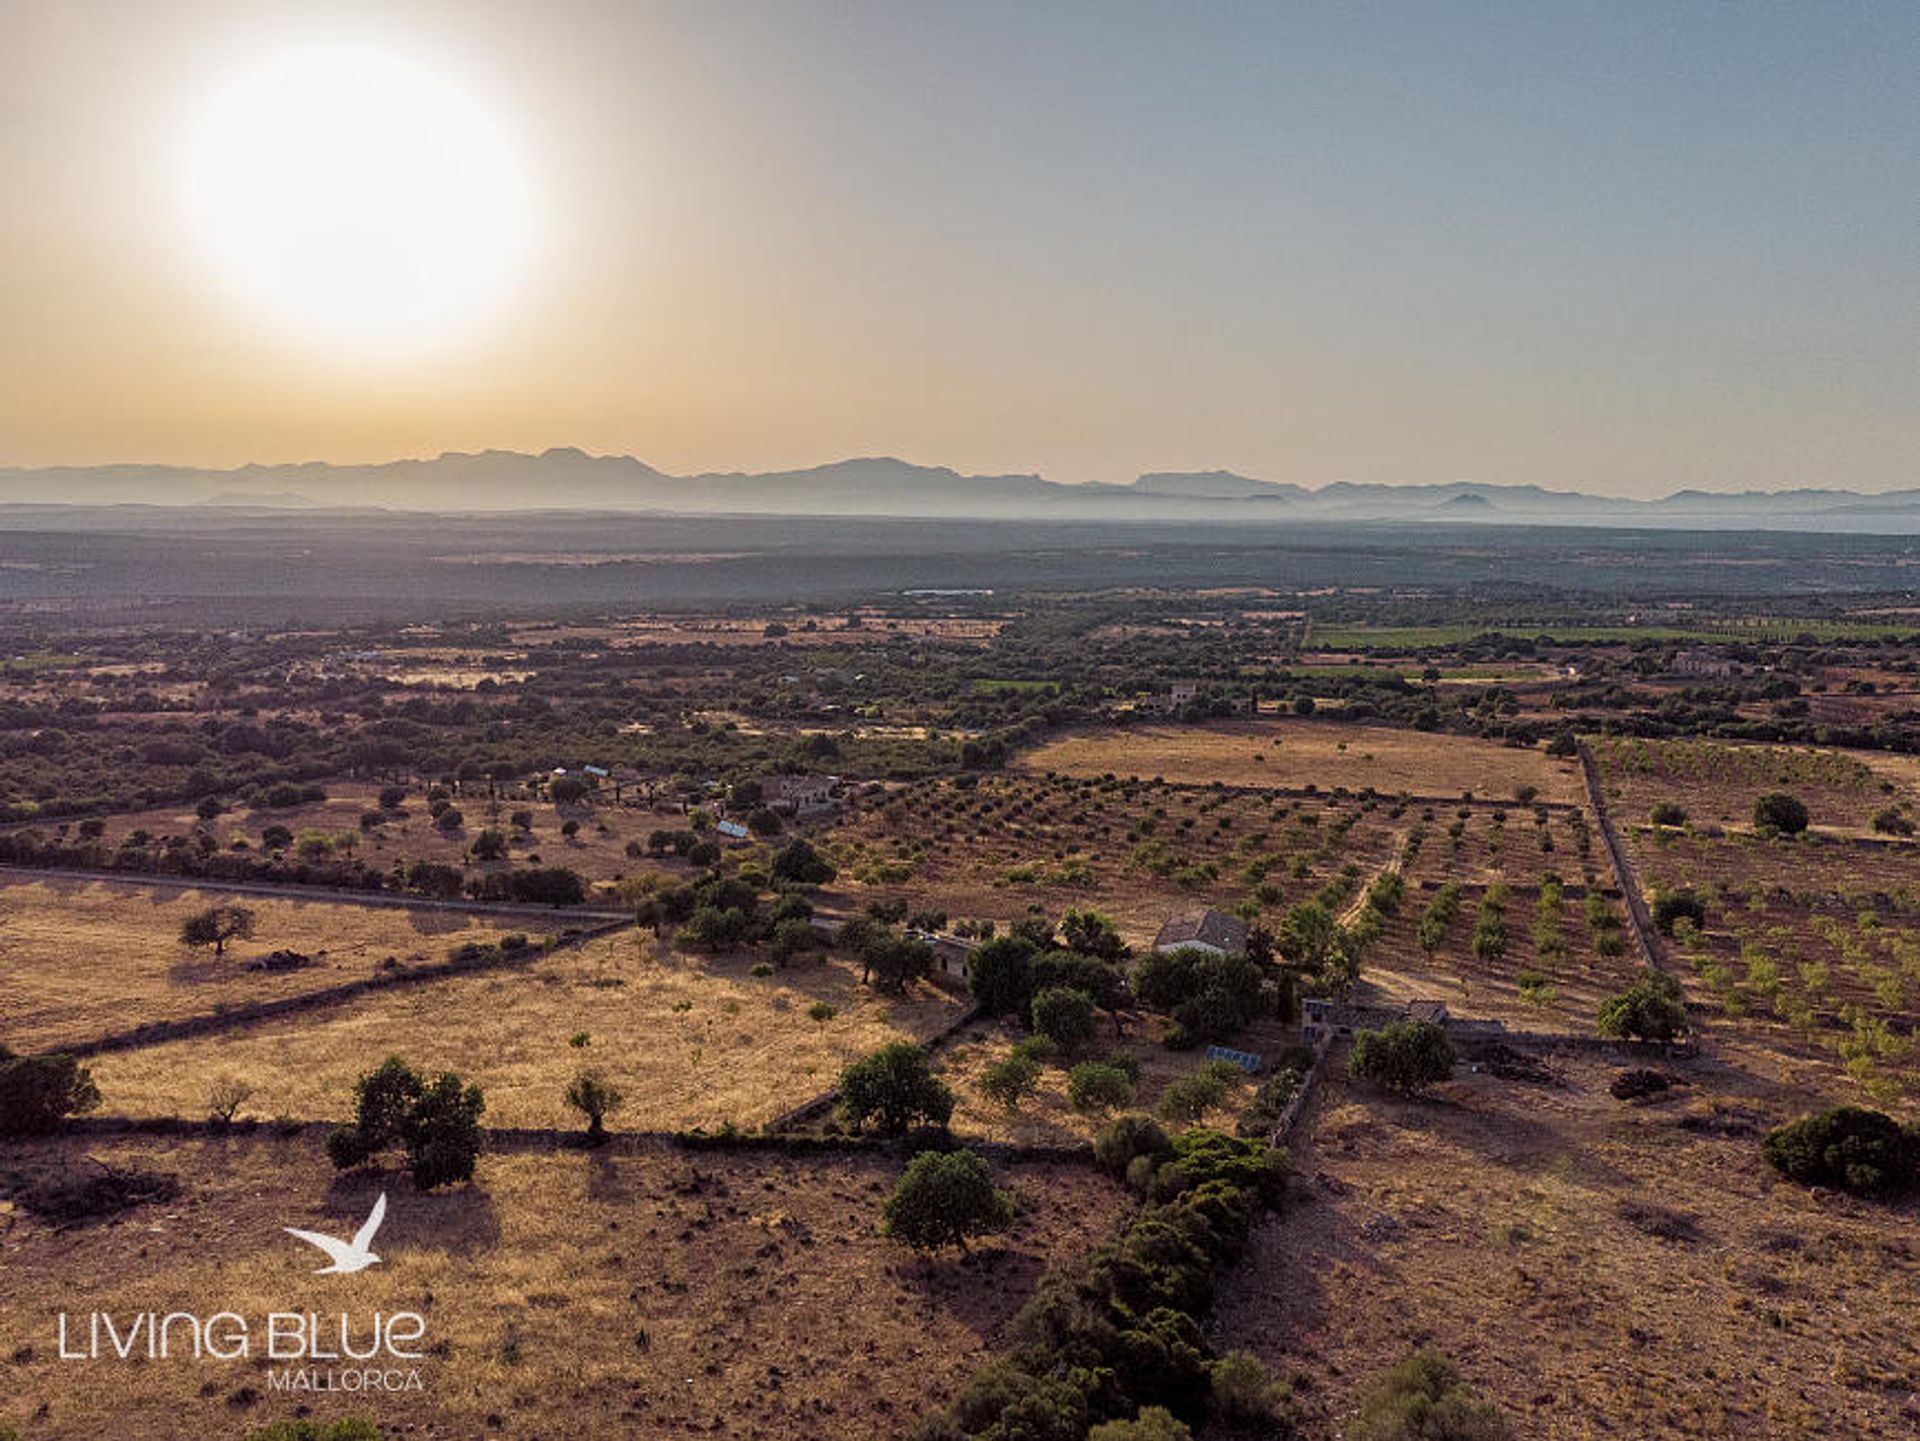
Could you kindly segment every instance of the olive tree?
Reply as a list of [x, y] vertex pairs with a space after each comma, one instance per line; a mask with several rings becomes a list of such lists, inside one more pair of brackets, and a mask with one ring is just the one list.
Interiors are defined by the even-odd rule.
[[256, 916], [251, 908], [235, 905], [216, 905], [187, 917], [181, 926], [180, 939], [183, 944], [193, 948], [212, 947], [216, 958], [223, 958], [225, 945], [232, 940], [250, 938], [255, 932]]

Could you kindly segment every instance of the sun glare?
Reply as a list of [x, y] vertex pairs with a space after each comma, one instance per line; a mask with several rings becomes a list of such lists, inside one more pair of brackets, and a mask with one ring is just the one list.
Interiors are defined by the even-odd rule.
[[201, 246], [224, 280], [257, 309], [311, 339], [364, 350], [410, 349], [440, 340], [481, 320], [505, 298], [523, 267], [530, 241], [530, 200], [524, 168], [497, 120], [458, 87], [426, 69], [375, 48], [315, 47], [289, 53], [240, 74], [215, 94], [190, 135], [185, 187], [190, 221]]

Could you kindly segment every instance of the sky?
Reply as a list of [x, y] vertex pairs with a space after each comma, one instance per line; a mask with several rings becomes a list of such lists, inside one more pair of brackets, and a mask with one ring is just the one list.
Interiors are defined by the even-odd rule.
[[[1292, 483], [1489, 481], [1632, 495], [1821, 484], [1877, 490], [1920, 484], [1920, 5], [1893, 3], [1126, 3], [555, 0], [296, 4], [202, 0], [0, 0], [0, 464], [351, 462], [495, 447], [629, 453], [671, 471], [784, 469], [863, 454], [1076, 481], [1215, 467]], [[235, 277], [257, 265], [297, 289], [311, 257], [289, 224], [330, 241], [326, 186], [302, 190], [317, 153], [219, 109], [222, 98], [308, 55], [387, 55], [477, 121], [478, 186], [513, 211], [505, 238], [378, 233], [377, 241], [441, 246], [420, 284], [473, 274], [448, 320], [373, 334], [324, 288], [267, 303]], [[205, 158], [248, 145], [277, 157], [272, 177]], [[415, 211], [410, 185], [378, 219]]]

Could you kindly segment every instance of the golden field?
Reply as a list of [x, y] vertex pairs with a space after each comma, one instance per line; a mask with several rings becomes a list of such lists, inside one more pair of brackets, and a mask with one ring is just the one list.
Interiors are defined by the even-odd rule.
[[[624, 932], [542, 958], [529, 968], [459, 977], [381, 992], [327, 1010], [239, 1026], [226, 1032], [100, 1056], [93, 1064], [107, 1115], [200, 1117], [213, 1079], [236, 1076], [255, 1087], [247, 1111], [256, 1117], [345, 1118], [351, 1110], [353, 1080], [393, 1053], [424, 1072], [451, 1069], [484, 1087], [489, 1125], [539, 1127], [577, 1124], [562, 1097], [567, 1084], [582, 1068], [600, 1069], [628, 1098], [609, 1124], [626, 1129], [757, 1126], [833, 1085], [845, 1063], [890, 1041], [930, 1033], [958, 1013], [958, 1002], [929, 986], [902, 998], [876, 997], [859, 984], [858, 969], [839, 961], [804, 962], [764, 979], [749, 975], [752, 955], [696, 959], [669, 953], [647, 932]], [[829, 1020], [812, 1019], [809, 1008], [822, 1002], [837, 1009]]]
[[[406, 965], [441, 963], [454, 945], [492, 942], [513, 931], [539, 935], [541, 921], [437, 909], [360, 906], [324, 894], [309, 902], [117, 881], [78, 881], [0, 877], [0, 1040], [19, 1051], [54, 1049], [150, 1022], [204, 1014], [254, 1001], [281, 998], [371, 977], [389, 956]], [[221, 902], [245, 905], [257, 915], [254, 938], [229, 943], [224, 959], [184, 946], [178, 937], [185, 918]], [[245, 969], [248, 961], [283, 948], [314, 956], [314, 965], [275, 974]]]

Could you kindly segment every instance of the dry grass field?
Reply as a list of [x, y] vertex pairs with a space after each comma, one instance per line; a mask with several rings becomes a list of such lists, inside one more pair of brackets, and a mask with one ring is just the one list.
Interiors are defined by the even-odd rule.
[[[109, 881], [28, 880], [0, 876], [0, 1039], [19, 1051], [50, 1049], [131, 1028], [141, 1023], [209, 1013], [251, 1001], [278, 998], [372, 977], [388, 956], [408, 964], [441, 963], [456, 944], [491, 942], [512, 931], [539, 934], [541, 923], [444, 910], [359, 906], [331, 899], [293, 901]], [[222, 901], [243, 904], [256, 912], [255, 938], [231, 943], [224, 960], [180, 944], [179, 931], [186, 917]], [[281, 948], [309, 954], [315, 962], [304, 969], [275, 973], [247, 969], [248, 963]]]
[[1558, 1086], [1464, 1075], [1421, 1102], [1398, 1101], [1332, 1076], [1295, 1135], [1295, 1200], [1261, 1227], [1248, 1257], [1223, 1283], [1210, 1329], [1218, 1345], [1249, 1347], [1293, 1378], [1308, 1414], [1305, 1441], [1332, 1441], [1368, 1381], [1418, 1346], [1433, 1346], [1455, 1357], [1470, 1381], [1497, 1402], [1528, 1441], [1691, 1437], [1747, 1441], [1908, 1438], [1920, 1427], [1920, 1340], [1909, 1322], [1920, 1274], [1914, 1207], [1892, 1209], [1806, 1191], [1776, 1178], [1758, 1154], [1762, 1130], [1812, 1104], [1809, 1097], [1711, 1062], [1693, 1063], [1673, 1099], [1638, 1108], [1611, 1099], [1605, 1087], [1614, 1067], [1596, 1059], [1553, 1058]]
[[[79, 1230], [55, 1231], [14, 1204], [0, 1203], [0, 1418], [36, 1441], [187, 1441], [234, 1437], [310, 1405], [316, 1419], [363, 1414], [395, 1436], [438, 1438], [648, 1437], [699, 1434], [783, 1441], [863, 1441], [897, 1434], [952, 1394], [983, 1359], [1044, 1268], [1116, 1229], [1124, 1198], [1090, 1168], [1031, 1164], [994, 1168], [1020, 1205], [1014, 1230], [977, 1248], [972, 1261], [917, 1259], [876, 1233], [879, 1204], [899, 1172], [898, 1159], [869, 1154], [808, 1158], [647, 1150], [488, 1155], [473, 1186], [422, 1196], [402, 1176], [334, 1175], [313, 1139], [255, 1135], [219, 1140], [68, 1140], [0, 1148], [0, 1177], [96, 1169], [91, 1160], [177, 1177], [179, 1196]], [[56, 1315], [145, 1311], [242, 1312], [259, 1336], [268, 1312], [422, 1313], [428, 1320], [418, 1393], [292, 1396], [272, 1390], [264, 1361], [60, 1361]], [[376, 1242], [383, 1263], [354, 1277], [314, 1277], [318, 1254], [282, 1232], [283, 1225], [349, 1234], [383, 1188], [391, 1206]]]
[[1024, 770], [1082, 776], [1158, 777], [1180, 783], [1263, 787], [1374, 790], [1383, 795], [1457, 796], [1468, 791], [1488, 799], [1511, 799], [1519, 787], [1532, 786], [1542, 801], [1576, 803], [1584, 796], [1577, 763], [1550, 757], [1540, 748], [1514, 748], [1487, 741], [1415, 731], [1289, 718], [1189, 726], [1151, 725], [1067, 736], [1024, 753], [1017, 765]]
[[[698, 959], [666, 953], [645, 931], [621, 933], [543, 958], [526, 969], [455, 978], [371, 995], [325, 1011], [236, 1027], [221, 1034], [104, 1055], [93, 1064], [108, 1115], [200, 1117], [213, 1078], [234, 1075], [256, 1087], [247, 1112], [257, 1117], [342, 1118], [350, 1113], [353, 1081], [392, 1053], [423, 1070], [454, 1069], [486, 1090], [489, 1125], [572, 1126], [580, 1122], [562, 1100], [566, 1084], [585, 1067], [600, 1069], [629, 1099], [610, 1124], [627, 1129], [756, 1126], [831, 1086], [845, 1063], [894, 1039], [930, 1034], [958, 1013], [959, 1002], [928, 985], [903, 998], [877, 997], [860, 984], [858, 969], [843, 961], [804, 962], [763, 980], [749, 975], [752, 955]], [[814, 1019], [809, 1010], [821, 1002], [836, 1009], [829, 1019]]]

